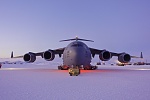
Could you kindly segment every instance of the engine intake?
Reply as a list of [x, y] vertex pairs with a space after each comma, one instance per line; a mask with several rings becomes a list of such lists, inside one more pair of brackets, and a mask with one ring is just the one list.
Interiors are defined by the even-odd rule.
[[25, 54], [23, 58], [25, 62], [30, 63], [35, 61], [36, 59], [36, 55], [34, 53], [28, 52], [30, 53]]
[[108, 61], [111, 57], [111, 53], [109, 51], [103, 50], [105, 51], [102, 51], [99, 55], [100, 60], [104, 61]]
[[120, 61], [122, 63], [126, 63], [130, 62], [131, 58], [132, 57], [128, 54], [124, 53], [118, 56], [118, 61]]
[[48, 61], [52, 61], [55, 57], [55, 55], [52, 50], [48, 50], [49, 51], [45, 51], [43, 54], [43, 58]]

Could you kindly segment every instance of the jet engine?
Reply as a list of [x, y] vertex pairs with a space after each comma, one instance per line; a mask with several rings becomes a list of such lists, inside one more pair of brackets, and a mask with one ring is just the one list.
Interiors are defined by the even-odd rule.
[[36, 55], [33, 53], [30, 52], [26, 54], [23, 56], [24, 61], [30, 63], [30, 62], [34, 62], [36, 59]]
[[45, 51], [43, 54], [43, 58], [48, 61], [52, 61], [55, 57], [55, 55], [53, 51], [51, 50], [47, 50], [49, 51]]
[[132, 57], [128, 54], [124, 53], [118, 56], [118, 61], [120, 61], [122, 63], [126, 63], [130, 62], [131, 58]]
[[102, 51], [99, 55], [100, 60], [104, 61], [108, 61], [111, 57], [111, 53], [109, 51], [103, 50], [105, 51]]

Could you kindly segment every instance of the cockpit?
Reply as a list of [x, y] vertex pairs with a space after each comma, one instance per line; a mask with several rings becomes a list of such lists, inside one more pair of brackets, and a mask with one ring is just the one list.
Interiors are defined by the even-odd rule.
[[71, 47], [83, 47], [83, 45], [81, 44], [75, 44], [71, 45]]
[[82, 42], [78, 41], [75, 41], [71, 43], [66, 47], [77, 48], [81, 48], [88, 49], [88, 47], [86, 46], [87, 45]]

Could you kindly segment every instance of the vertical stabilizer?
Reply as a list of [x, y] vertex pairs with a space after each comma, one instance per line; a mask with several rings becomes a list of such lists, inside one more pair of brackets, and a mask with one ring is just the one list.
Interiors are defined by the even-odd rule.
[[13, 50], [11, 53], [11, 58], [13, 58]]

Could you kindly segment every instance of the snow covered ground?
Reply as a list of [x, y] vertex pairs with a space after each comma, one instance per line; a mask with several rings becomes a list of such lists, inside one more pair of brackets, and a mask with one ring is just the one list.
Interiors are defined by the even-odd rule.
[[[82, 70], [80, 75], [78, 76], [69, 76], [68, 71], [57, 70], [57, 66], [61, 63], [59, 61], [55, 60], [51, 62], [49, 62], [42, 60], [38, 60], [34, 63], [30, 64], [25, 63], [21, 64], [17, 63], [18, 64], [3, 64], [2, 68], [0, 70], [0, 100], [149, 100], [150, 98], [150, 66], [120, 66], [102, 65], [98, 67], [98, 70], [86, 71]], [[10, 62], [15, 62], [11, 60]], [[18, 60], [22, 62], [24, 61]]]

